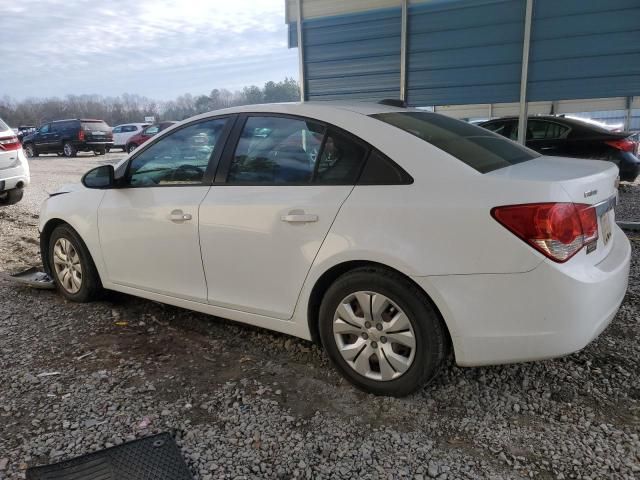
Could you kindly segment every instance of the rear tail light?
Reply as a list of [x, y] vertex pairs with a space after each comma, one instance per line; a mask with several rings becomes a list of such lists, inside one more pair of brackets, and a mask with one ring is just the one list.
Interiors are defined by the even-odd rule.
[[13, 136], [9, 137], [0, 138], [0, 150], [4, 151], [8, 151], [17, 150], [21, 148], [21, 144], [17, 136]]
[[85, 137], [85, 133], [84, 130], [80, 130], [78, 133], [78, 140], [80, 141], [84, 141]]
[[610, 146], [618, 150], [622, 151], [631, 152], [635, 152], [636, 148], [636, 143], [630, 139], [626, 138], [627, 139], [622, 139], [607, 141], [605, 143]]
[[566, 262], [582, 248], [598, 239], [598, 227], [596, 209], [592, 205], [568, 203], [538, 203], [496, 207], [491, 210], [492, 217], [514, 234], [552, 260], [559, 263]]

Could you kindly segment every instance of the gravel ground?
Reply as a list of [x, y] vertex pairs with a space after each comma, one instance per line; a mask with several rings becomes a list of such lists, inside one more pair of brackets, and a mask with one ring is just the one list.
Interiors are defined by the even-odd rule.
[[619, 198], [620, 202], [616, 210], [616, 219], [624, 221], [640, 222], [640, 176], [635, 183], [621, 183], [619, 191]]
[[[451, 365], [427, 389], [405, 399], [379, 398], [354, 390], [334, 372], [323, 352], [309, 342], [113, 292], [104, 301], [83, 305], [69, 303], [53, 292], [25, 289], [0, 280], [0, 479], [22, 479], [27, 466], [51, 463], [161, 431], [172, 430], [196, 479], [239, 478], [415, 478], [565, 479], [640, 478], [640, 276], [640, 238], [633, 238], [634, 254], [629, 292], [613, 324], [597, 340], [581, 352], [558, 360], [507, 366], [464, 369]], [[34, 182], [23, 203], [0, 210], [0, 260], [8, 271], [38, 263], [37, 209], [46, 191], [62, 183], [79, 180], [81, 172], [101, 162], [118, 160], [116, 154], [105, 157], [84, 156], [71, 160], [48, 156], [31, 161]], [[638, 192], [624, 193], [625, 212], [640, 211]]]

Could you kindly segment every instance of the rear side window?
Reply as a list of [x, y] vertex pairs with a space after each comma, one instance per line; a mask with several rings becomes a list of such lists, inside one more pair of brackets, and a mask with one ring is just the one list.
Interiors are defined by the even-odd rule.
[[111, 130], [109, 126], [104, 122], [103, 121], [101, 122], [82, 122], [81, 125], [83, 130], [92, 132], [96, 131], [105, 132], [110, 132]]
[[317, 163], [314, 183], [325, 184], [355, 184], [362, 167], [368, 149], [362, 144], [356, 142], [344, 135], [329, 129], [325, 139], [321, 154]]
[[234, 155], [227, 181], [232, 184], [242, 183], [259, 184], [298, 184], [311, 182], [324, 135], [324, 127], [314, 122], [300, 119], [256, 116], [248, 118], [245, 124]]
[[397, 164], [377, 150], [372, 150], [366, 163], [358, 182], [359, 185], [401, 185], [413, 183], [413, 178], [399, 166]]
[[481, 173], [485, 173], [527, 161], [540, 156], [533, 151], [482, 128], [438, 114], [427, 112], [394, 112], [371, 115], [372, 117], [401, 129], [416, 136], [453, 156]]
[[569, 131], [569, 127], [553, 122], [538, 120], [529, 120], [527, 123], [527, 140], [556, 139], [565, 138]]

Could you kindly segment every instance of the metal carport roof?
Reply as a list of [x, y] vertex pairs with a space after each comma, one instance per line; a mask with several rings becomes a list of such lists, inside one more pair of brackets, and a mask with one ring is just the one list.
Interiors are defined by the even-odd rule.
[[[632, 0], [286, 0], [286, 17], [290, 28], [289, 45], [296, 48], [301, 37], [301, 76], [304, 98], [310, 100], [403, 98], [411, 106], [434, 106], [455, 115], [484, 108], [495, 116], [495, 108], [501, 108], [505, 114], [529, 104], [533, 112], [559, 112], [573, 108], [575, 112], [601, 109], [604, 104], [625, 109], [640, 108], [640, 102], [632, 97], [640, 94], [640, 0]], [[297, 32], [299, 14], [302, 28]]]

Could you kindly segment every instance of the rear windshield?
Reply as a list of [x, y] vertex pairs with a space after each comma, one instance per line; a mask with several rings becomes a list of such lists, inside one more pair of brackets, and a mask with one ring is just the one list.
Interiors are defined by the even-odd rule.
[[0, 131], [4, 131], [9, 130], [9, 128], [7, 124], [1, 119], [0, 120]]
[[111, 128], [103, 121], [95, 122], [84, 122], [84, 120], [81, 124], [83, 130], [88, 131], [93, 131], [110, 132]]
[[438, 114], [427, 112], [395, 112], [370, 115], [373, 117], [401, 129], [416, 136], [455, 157], [481, 173], [485, 173], [512, 165], [524, 162], [539, 156], [536, 152], [506, 139], [483, 128], [476, 126]]

